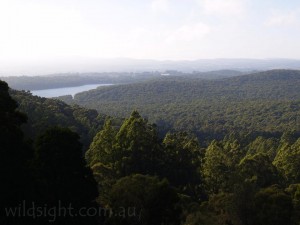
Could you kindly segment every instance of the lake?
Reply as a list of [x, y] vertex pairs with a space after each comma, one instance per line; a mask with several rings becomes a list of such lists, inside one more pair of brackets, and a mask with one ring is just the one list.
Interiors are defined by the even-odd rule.
[[108, 86], [113, 84], [92, 84], [90, 85], [85, 85], [73, 87], [68, 87], [51, 89], [37, 90], [33, 90], [30, 92], [34, 95], [38, 95], [37, 96], [49, 98], [53, 97], [57, 97], [65, 95], [72, 95], [74, 98], [74, 95], [81, 92], [90, 90], [95, 89], [100, 86]]

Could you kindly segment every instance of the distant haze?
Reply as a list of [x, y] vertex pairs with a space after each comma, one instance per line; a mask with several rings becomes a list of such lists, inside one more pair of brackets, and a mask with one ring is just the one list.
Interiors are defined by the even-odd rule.
[[75, 62], [59, 63], [49, 63], [34, 65], [29, 64], [21, 66], [15, 66], [14, 68], [4, 69], [0, 70], [0, 77], [3, 76], [30, 75], [28, 76], [68, 73], [78, 73], [101, 72], [131, 72], [135, 73], [142, 72], [156, 72], [154, 71], [164, 72], [168, 70], [175, 70], [190, 73], [196, 71], [202, 71], [200, 72], [219, 70], [228, 70], [249, 71], [260, 70], [283, 69], [300, 69], [300, 60], [282, 59], [207, 59], [186, 61], [172, 61], [168, 60], [164, 61], [150, 60], [122, 59], [109, 59], [105, 60], [94, 60], [86, 61], [84, 60]]
[[[32, 75], [65, 72], [77, 72], [123, 70], [139, 70], [174, 69], [169, 66], [177, 63], [126, 60], [124, 59], [187, 60], [210, 59], [269, 59], [273, 58], [300, 59], [300, 0], [280, 0], [176, 0], [45, 0], [0, 0], [0, 76], [27, 74]], [[188, 62], [179, 62], [177, 68], [187, 69]], [[201, 69], [207, 69], [210, 65], [210, 61], [205, 67], [201, 61]], [[193, 68], [198, 68], [193, 61]], [[232, 65], [231, 61], [227, 67]]]

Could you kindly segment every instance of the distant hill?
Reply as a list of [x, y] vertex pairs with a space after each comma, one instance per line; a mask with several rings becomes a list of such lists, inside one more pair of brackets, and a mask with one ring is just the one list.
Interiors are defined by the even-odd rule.
[[247, 72], [255, 70], [288, 69], [300, 69], [300, 60], [288, 59], [238, 59], [209, 59], [187, 60], [159, 60], [137, 59], [125, 58], [103, 59], [74, 58], [74, 59], [66, 61], [61, 60], [58, 62], [41, 62], [38, 64], [31, 63], [33, 64], [16, 65], [12, 68], [0, 67], [0, 76], [31, 75], [41, 75], [59, 73], [89, 73], [92, 71], [100, 73], [107, 72], [115, 72], [122, 73], [127, 72], [132, 73], [151, 72], [156, 71], [163, 72], [167, 70], [176, 70], [185, 73], [192, 73], [193, 71], [204, 72], [216, 70], [232, 70], [245, 71]]
[[10, 87], [19, 90], [39, 90], [55, 88], [71, 87], [92, 84], [123, 84], [136, 83], [154, 79], [162, 76], [162, 74], [174, 76], [185, 76], [197, 78], [208, 79], [216, 79], [241, 75], [246, 73], [234, 70], [220, 70], [216, 71], [202, 72], [184, 73], [179, 71], [173, 70], [168, 70], [161, 73], [157, 71], [153, 72], [131, 73], [112, 73], [77, 73], [55, 74], [43, 76], [20, 76], [0, 77], [0, 79], [8, 83]]
[[56, 74], [44, 76], [20, 76], [0, 77], [0, 79], [8, 83], [11, 88], [18, 90], [39, 90], [55, 88], [71, 87], [92, 84], [119, 84], [139, 82], [155, 78], [160, 76], [160, 73], [145, 73], [147, 72], [138, 74], [132, 73], [78, 73]]
[[147, 82], [133, 84], [104, 87], [75, 95], [75, 99], [68, 103], [75, 103], [80, 105], [98, 110], [98, 112], [121, 117], [126, 116], [134, 109], [138, 110], [152, 121], [157, 123], [167, 129], [188, 129], [201, 135], [201, 132], [210, 132], [214, 136], [223, 136], [233, 131], [254, 132], [274, 132], [283, 131], [289, 129], [300, 130], [300, 71], [294, 70], [272, 70], [253, 74], [214, 80], [204, 80], [191, 77], [165, 77]]

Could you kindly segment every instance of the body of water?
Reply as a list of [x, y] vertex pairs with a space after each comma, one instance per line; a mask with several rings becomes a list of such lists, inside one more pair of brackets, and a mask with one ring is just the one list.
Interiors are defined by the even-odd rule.
[[100, 86], [108, 86], [113, 84], [93, 84], [91, 85], [85, 85], [73, 87], [69, 87], [50, 89], [38, 90], [34, 90], [30, 92], [34, 95], [36, 95], [42, 97], [50, 98], [53, 97], [57, 97], [67, 95], [72, 95], [74, 98], [74, 95], [81, 92], [90, 90], [95, 89]]

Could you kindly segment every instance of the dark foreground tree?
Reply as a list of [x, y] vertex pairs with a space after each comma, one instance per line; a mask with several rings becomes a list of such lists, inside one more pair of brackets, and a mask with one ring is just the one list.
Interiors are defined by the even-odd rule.
[[[23, 134], [20, 128], [22, 123], [26, 122], [26, 116], [16, 110], [17, 108], [17, 104], [10, 96], [8, 92], [8, 85], [4, 82], [0, 81], [0, 156], [0, 164], [1, 168], [0, 173], [0, 211], [0, 224], [18, 224], [19, 218], [15, 216], [9, 215], [6, 212], [9, 208], [18, 206], [23, 201], [28, 200], [31, 195], [31, 179], [29, 167], [29, 160], [32, 155], [30, 148], [25, 143], [23, 139]], [[25, 222], [25, 217], [23, 221], [23, 225]]]
[[83, 208], [96, 208], [90, 210], [94, 212], [97, 207], [95, 200], [98, 195], [96, 185], [91, 172], [85, 165], [81, 150], [82, 146], [79, 141], [79, 135], [65, 128], [50, 128], [36, 140], [36, 159], [42, 181], [41, 190], [41, 196], [40, 203], [55, 207], [60, 204], [64, 207], [68, 207], [71, 205], [75, 210], [71, 213], [68, 212], [66, 216], [57, 217], [55, 221], [58, 224], [95, 224], [96, 221], [94, 216], [88, 215], [88, 211], [83, 211], [81, 215], [79, 210]]

